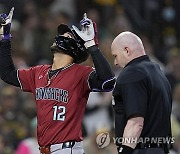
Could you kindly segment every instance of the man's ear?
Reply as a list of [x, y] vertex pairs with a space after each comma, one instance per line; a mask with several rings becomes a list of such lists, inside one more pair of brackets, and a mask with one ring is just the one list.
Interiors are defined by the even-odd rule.
[[124, 48], [127, 56], [131, 55], [130, 54], [130, 49], [127, 47]]

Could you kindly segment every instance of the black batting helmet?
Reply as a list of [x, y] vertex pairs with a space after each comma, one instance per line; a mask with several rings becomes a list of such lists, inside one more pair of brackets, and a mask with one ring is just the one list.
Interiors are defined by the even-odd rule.
[[[55, 36], [55, 45], [51, 47], [51, 50], [54, 51], [59, 51], [69, 55], [73, 58], [75, 63], [80, 63], [84, 61], [88, 58], [89, 54], [86, 48], [85, 48], [83, 40], [78, 37], [68, 26], [64, 24], [60, 24], [57, 29], [58, 35]], [[71, 38], [70, 38], [62, 36], [64, 33], [68, 33], [73, 37]]]

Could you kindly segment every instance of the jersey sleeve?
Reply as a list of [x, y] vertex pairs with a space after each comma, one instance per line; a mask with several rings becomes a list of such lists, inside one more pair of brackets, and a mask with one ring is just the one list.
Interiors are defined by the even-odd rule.
[[21, 69], [17, 70], [17, 74], [18, 80], [19, 81], [21, 90], [27, 92], [33, 92], [35, 89], [35, 77], [36, 67], [31, 67], [28, 69]]
[[145, 117], [146, 112], [147, 108], [148, 101], [147, 98], [148, 98], [147, 93], [147, 87], [144, 81], [145, 80], [141, 80], [139, 81], [128, 83], [121, 85], [121, 89], [122, 97], [125, 108], [126, 116], [128, 120], [130, 117], [134, 117], [139, 116]]
[[91, 67], [86, 67], [86, 69], [84, 69], [82, 78], [83, 82], [83, 89], [86, 91], [91, 91], [88, 80], [91, 73], [95, 71], [96, 70]]

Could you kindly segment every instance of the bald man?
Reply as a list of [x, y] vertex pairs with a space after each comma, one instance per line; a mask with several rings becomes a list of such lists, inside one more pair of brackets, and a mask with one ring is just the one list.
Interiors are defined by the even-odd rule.
[[146, 54], [143, 44], [140, 38], [136, 35], [130, 32], [122, 32], [115, 38], [112, 44], [111, 48], [112, 54], [114, 58], [114, 64], [122, 68], [122, 70], [117, 80], [116, 85], [113, 92], [113, 100], [112, 102], [115, 113], [115, 134], [116, 136], [115, 141], [118, 148], [118, 154], [160, 154], [169, 153], [169, 147], [174, 141], [171, 135], [171, 124], [170, 119], [172, 103], [171, 90], [169, 83], [165, 76], [162, 72], [157, 64], [151, 62], [149, 58]]

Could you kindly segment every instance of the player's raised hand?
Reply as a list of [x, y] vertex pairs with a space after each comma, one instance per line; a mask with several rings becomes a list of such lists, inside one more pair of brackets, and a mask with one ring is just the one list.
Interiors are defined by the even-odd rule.
[[0, 38], [1, 36], [0, 40], [9, 39], [11, 38], [10, 30], [11, 26], [12, 19], [13, 15], [14, 7], [10, 10], [8, 17], [5, 13], [0, 14]]
[[84, 44], [86, 48], [89, 48], [90, 47], [98, 44], [97, 37], [97, 32], [96, 23], [94, 22], [92, 22], [92, 20], [88, 18], [87, 17], [86, 13], [85, 13], [83, 18], [80, 22], [81, 30], [80, 30], [75, 26], [73, 25], [72, 27], [75, 32], [81, 39], [85, 41], [85, 44]]

